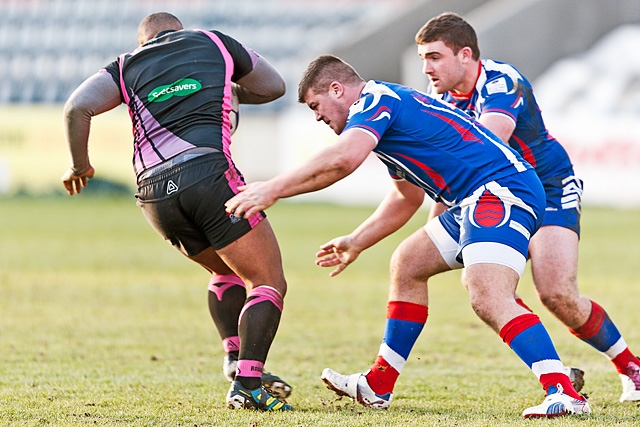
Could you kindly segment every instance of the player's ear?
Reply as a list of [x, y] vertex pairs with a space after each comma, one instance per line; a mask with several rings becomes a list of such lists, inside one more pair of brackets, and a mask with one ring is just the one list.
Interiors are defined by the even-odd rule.
[[461, 49], [460, 50], [458, 54], [460, 58], [464, 61], [469, 61], [473, 59], [473, 52], [471, 48], [467, 46], [466, 46]]
[[333, 81], [329, 86], [329, 92], [331, 95], [338, 96], [338, 97], [344, 92], [344, 88], [342, 84], [341, 83], [337, 81]]

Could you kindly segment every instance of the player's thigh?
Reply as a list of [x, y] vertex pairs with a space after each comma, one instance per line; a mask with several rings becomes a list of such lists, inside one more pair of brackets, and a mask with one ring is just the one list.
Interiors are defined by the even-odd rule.
[[[465, 281], [468, 288], [476, 287], [479, 289], [490, 288], [492, 283], [495, 285], [496, 295], [505, 292], [510, 293], [512, 298], [519, 279], [526, 264], [526, 258], [517, 250], [506, 244], [491, 242], [477, 242], [465, 246], [462, 252], [465, 262]], [[491, 293], [491, 288], [487, 291]]]
[[222, 260], [242, 278], [250, 289], [262, 285], [271, 286], [278, 290], [283, 297], [286, 291], [286, 282], [283, 271], [281, 254], [277, 240], [269, 221], [265, 218], [244, 235], [231, 243], [217, 250]]
[[532, 274], [536, 287], [541, 294], [556, 293], [565, 293], [577, 287], [578, 251], [579, 238], [576, 232], [568, 228], [550, 225], [541, 227], [532, 238], [529, 247], [529, 255], [531, 262]]
[[201, 265], [212, 274], [226, 275], [235, 273], [220, 257], [212, 247], [209, 246], [196, 255], [187, 255], [189, 259]]
[[[209, 247], [217, 248], [222, 247], [248, 231], [252, 227], [249, 222], [227, 217], [223, 204], [235, 194], [231, 187], [238, 185], [227, 178], [229, 167], [223, 153], [212, 153], [173, 166], [143, 179], [140, 183], [136, 197], [146, 219], [161, 236], [189, 258], [199, 254]], [[212, 269], [214, 260], [207, 262]]]
[[[414, 281], [426, 283], [429, 278], [437, 274], [451, 269], [441, 254], [440, 250], [423, 226], [408, 237], [397, 247], [392, 256], [391, 263], [391, 276], [393, 282], [402, 283]], [[449, 242], [450, 244], [455, 246], [455, 243]]]
[[247, 219], [235, 217], [226, 213], [224, 203], [236, 194], [234, 190], [241, 182], [231, 179], [229, 173], [218, 175], [212, 175], [200, 181], [180, 195], [180, 207], [205, 238], [208, 245], [203, 251], [196, 254], [190, 253], [190, 258], [207, 265], [214, 271], [225, 266], [240, 276], [250, 288], [264, 284], [283, 291], [286, 287], [282, 271], [282, 263], [278, 243], [264, 212], [260, 212]]
[[202, 232], [184, 212], [180, 207], [178, 197], [176, 196], [158, 201], [145, 201], [139, 199], [137, 203], [147, 221], [158, 234], [184, 255], [189, 257], [199, 253], [211, 246], [205, 235]]
[[458, 207], [446, 210], [436, 217], [429, 220], [423, 229], [429, 238], [431, 242], [436, 248], [440, 256], [450, 269], [458, 269], [463, 267], [460, 251], [461, 247], [459, 243], [460, 239], [460, 231], [461, 219]]
[[227, 168], [225, 173], [216, 173], [208, 175], [186, 190], [179, 196], [181, 209], [203, 236], [210, 246], [217, 251], [242, 237], [253, 229], [261, 221], [267, 216], [263, 212], [259, 212], [248, 219], [240, 218], [227, 214], [224, 204], [237, 193], [235, 189], [244, 182], [234, 178], [229, 173], [232, 169]]
[[517, 315], [521, 314], [525, 310], [515, 303], [514, 296], [519, 278], [519, 274], [512, 268], [501, 264], [491, 263], [475, 263], [466, 268], [466, 282], [471, 305], [478, 316], [497, 332], [510, 320]]

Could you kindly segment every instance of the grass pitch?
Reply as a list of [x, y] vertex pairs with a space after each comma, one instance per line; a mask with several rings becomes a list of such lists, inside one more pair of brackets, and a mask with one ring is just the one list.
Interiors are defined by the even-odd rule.
[[[329, 271], [313, 265], [318, 246], [335, 236], [351, 232], [373, 209], [280, 202], [267, 212], [281, 244], [289, 287], [281, 326], [266, 367], [289, 380], [295, 389], [289, 401], [296, 409], [294, 413], [274, 414], [227, 410], [223, 403], [228, 386], [221, 373], [223, 351], [206, 309], [207, 275], [204, 270], [182, 257], [151, 230], [131, 198], [88, 197], [84, 194], [70, 198], [0, 198], [0, 425], [7, 426], [429, 426], [512, 426], [541, 424], [559, 426], [630, 426], [640, 424], [640, 408], [635, 404], [618, 402], [620, 383], [612, 365], [605, 358], [572, 336], [537, 303], [528, 271], [518, 290], [547, 326], [565, 363], [584, 368], [593, 417], [550, 420], [522, 420], [519, 415], [525, 407], [541, 403], [542, 391], [534, 376], [500, 339], [477, 319], [471, 310], [457, 271], [440, 275], [431, 282], [430, 318], [397, 383], [392, 409], [376, 412], [335, 397], [319, 380], [319, 373], [327, 366], [346, 373], [364, 370], [374, 362], [384, 327], [389, 256], [399, 241], [421, 225], [427, 215], [425, 211], [399, 232], [362, 254], [359, 260], [334, 279], [328, 277]], [[580, 267], [580, 290], [604, 306], [621, 330], [633, 352], [640, 353], [640, 314], [637, 309], [640, 212], [589, 208], [584, 211]]]

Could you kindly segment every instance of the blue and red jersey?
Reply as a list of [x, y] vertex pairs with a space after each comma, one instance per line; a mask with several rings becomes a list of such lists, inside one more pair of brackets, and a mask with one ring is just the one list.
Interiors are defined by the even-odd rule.
[[553, 177], [566, 175], [568, 169], [572, 171], [571, 161], [567, 153], [560, 143], [550, 135], [545, 125], [530, 82], [512, 65], [483, 58], [479, 63], [478, 77], [474, 88], [469, 94], [459, 94], [448, 92], [442, 95], [443, 100], [450, 103], [463, 110], [473, 118], [478, 119], [481, 115], [498, 114], [507, 117], [516, 125], [508, 143], [513, 148], [528, 162], [532, 165], [543, 182]]
[[373, 151], [388, 168], [392, 178], [404, 179], [422, 188], [431, 198], [453, 207], [483, 184], [533, 168], [516, 151], [501, 143], [499, 138], [459, 109], [444, 101], [403, 85], [376, 81], [369, 81], [363, 90], [360, 99], [350, 107], [348, 120], [344, 130], [357, 129], [371, 135], [377, 143]]

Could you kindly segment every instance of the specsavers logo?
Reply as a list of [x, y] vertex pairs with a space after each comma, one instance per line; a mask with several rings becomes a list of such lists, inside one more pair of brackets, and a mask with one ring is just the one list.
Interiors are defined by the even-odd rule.
[[148, 102], [162, 102], [167, 100], [174, 96], [185, 96], [196, 92], [202, 88], [202, 86], [200, 82], [196, 80], [188, 78], [181, 79], [169, 85], [160, 86], [154, 89], [148, 94]]

